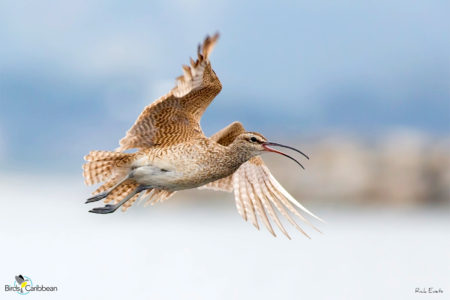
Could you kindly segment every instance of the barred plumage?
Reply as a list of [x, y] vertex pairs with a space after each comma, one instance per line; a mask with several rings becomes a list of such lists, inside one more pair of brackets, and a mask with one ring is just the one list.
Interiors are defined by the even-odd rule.
[[85, 179], [86, 184], [90, 185], [101, 182], [106, 181], [114, 175], [122, 171], [126, 168], [128, 164], [132, 162], [134, 154], [104, 151], [92, 151], [83, 158], [87, 161], [83, 166], [83, 175]]
[[105, 198], [104, 202], [107, 203], [113, 202], [111, 203], [116, 204], [134, 190], [138, 185], [139, 184], [130, 180], [127, 180], [120, 185], [115, 189]]
[[[183, 75], [177, 78], [175, 87], [168, 93], [144, 108], [134, 124], [120, 141], [120, 146], [115, 152], [103, 151], [91, 151], [85, 158], [86, 162], [83, 166], [83, 175], [87, 185], [104, 182], [86, 202], [93, 202], [103, 199], [108, 205], [90, 210], [96, 213], [110, 213], [121, 207], [124, 212], [140, 198], [147, 205], [165, 201], [180, 190], [198, 187], [220, 191], [234, 192], [236, 207], [239, 213], [245, 221], [250, 220], [259, 230], [259, 219], [272, 235], [276, 235], [271, 223], [272, 220], [282, 233], [290, 238], [278, 216], [278, 212], [301, 232], [309, 237], [289, 214], [289, 212], [315, 228], [297, 209], [315, 218], [320, 220], [295, 200], [275, 179], [259, 155], [267, 151], [281, 154], [299, 162], [286, 154], [269, 147], [274, 146], [287, 147], [303, 154], [294, 148], [270, 142], [259, 133], [246, 131], [240, 122], [234, 122], [207, 139], [200, 126], [200, 120], [207, 107], [221, 90], [222, 86], [211, 66], [209, 58], [218, 38], [217, 34], [206, 38], [203, 44], [198, 47], [197, 60], [190, 59], [190, 66], [182, 66]], [[136, 153], [123, 153], [129, 149], [137, 149]]]

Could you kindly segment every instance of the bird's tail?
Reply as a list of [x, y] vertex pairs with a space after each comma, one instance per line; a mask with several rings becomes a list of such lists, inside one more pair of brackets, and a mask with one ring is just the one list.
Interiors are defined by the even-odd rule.
[[[93, 195], [97, 195], [107, 191], [113, 188], [113, 190], [107, 194], [104, 200], [105, 203], [118, 203], [130, 193], [137, 188], [138, 184], [131, 180], [126, 179], [130, 170], [130, 166], [134, 158], [135, 154], [117, 152], [103, 151], [92, 151], [84, 157], [86, 162], [83, 166], [83, 174], [86, 184], [90, 185], [103, 182], [103, 184], [93, 192]], [[123, 205], [122, 209], [125, 210], [135, 202], [138, 196], [136, 195]]]
[[84, 157], [86, 162], [83, 166], [83, 174], [86, 184], [90, 185], [103, 182], [105, 183], [97, 189], [94, 194], [105, 191], [111, 188], [128, 175], [129, 168], [134, 158], [134, 154], [117, 152], [103, 151], [92, 151]]

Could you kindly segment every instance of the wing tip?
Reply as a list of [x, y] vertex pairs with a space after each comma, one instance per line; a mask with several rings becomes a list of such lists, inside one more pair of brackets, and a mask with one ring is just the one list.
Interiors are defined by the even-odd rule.
[[208, 60], [211, 53], [220, 36], [220, 34], [217, 30], [217, 32], [211, 36], [209, 35], [206, 36], [202, 45], [199, 45], [198, 50], [199, 59], [201, 55], [205, 60]]
[[327, 223], [322, 219], [310, 211], [305, 207], [302, 205], [284, 189], [281, 185], [274, 177], [271, 173], [270, 176], [271, 181], [289, 201], [300, 209], [304, 212], [313, 217], [319, 221], [325, 224]]

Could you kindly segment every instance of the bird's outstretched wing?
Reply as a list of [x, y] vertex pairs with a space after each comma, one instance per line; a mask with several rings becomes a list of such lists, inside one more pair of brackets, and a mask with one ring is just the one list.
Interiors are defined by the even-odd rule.
[[[275, 236], [270, 220], [276, 223], [280, 230], [289, 238], [290, 237], [278, 217], [279, 213], [301, 232], [308, 237], [307, 233], [296, 223], [289, 213], [291, 213], [317, 230], [296, 208], [321, 221], [323, 220], [316, 216], [295, 200], [280, 184], [273, 176], [268, 168], [264, 163], [261, 157], [256, 156], [240, 166], [236, 172], [229, 176], [200, 187], [201, 188], [232, 192], [234, 191], [235, 200], [237, 209], [242, 218], [246, 221], [250, 219], [254, 226], [259, 229], [258, 216], [270, 232]], [[211, 138], [223, 145], [228, 145], [241, 133], [246, 131], [241, 123], [235, 122], [215, 134]]]
[[220, 82], [212, 68], [209, 61], [209, 57], [220, 35], [216, 34], [211, 37], [207, 36], [203, 44], [198, 47], [198, 56], [197, 60], [190, 59], [190, 66], [183, 65], [184, 75], [177, 78], [176, 86], [168, 93], [146, 107], [140, 115], [133, 126], [128, 131], [125, 137], [120, 140], [120, 147], [116, 150], [121, 151], [133, 148], [141, 149], [158, 145], [166, 145], [175, 144], [186, 141], [194, 137], [203, 135], [199, 122], [202, 115], [209, 104], [220, 91], [222, 87]]

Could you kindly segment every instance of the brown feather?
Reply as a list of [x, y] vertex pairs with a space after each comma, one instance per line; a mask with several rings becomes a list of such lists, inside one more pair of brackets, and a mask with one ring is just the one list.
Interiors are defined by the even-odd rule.
[[210, 103], [220, 91], [222, 86], [219, 80], [212, 69], [209, 60], [209, 56], [218, 38], [218, 33], [212, 37], [207, 37], [203, 44], [203, 55], [200, 53], [201, 47], [199, 47], [199, 57], [197, 61], [190, 64], [194, 67], [183, 66], [184, 74], [177, 79], [177, 85], [168, 93], [146, 107], [134, 124], [128, 131], [125, 137], [120, 140], [120, 144], [119, 151], [133, 148], [137, 148], [141, 149], [158, 145], [168, 145], [186, 142], [195, 137], [204, 136], [199, 123], [202, 115]]

